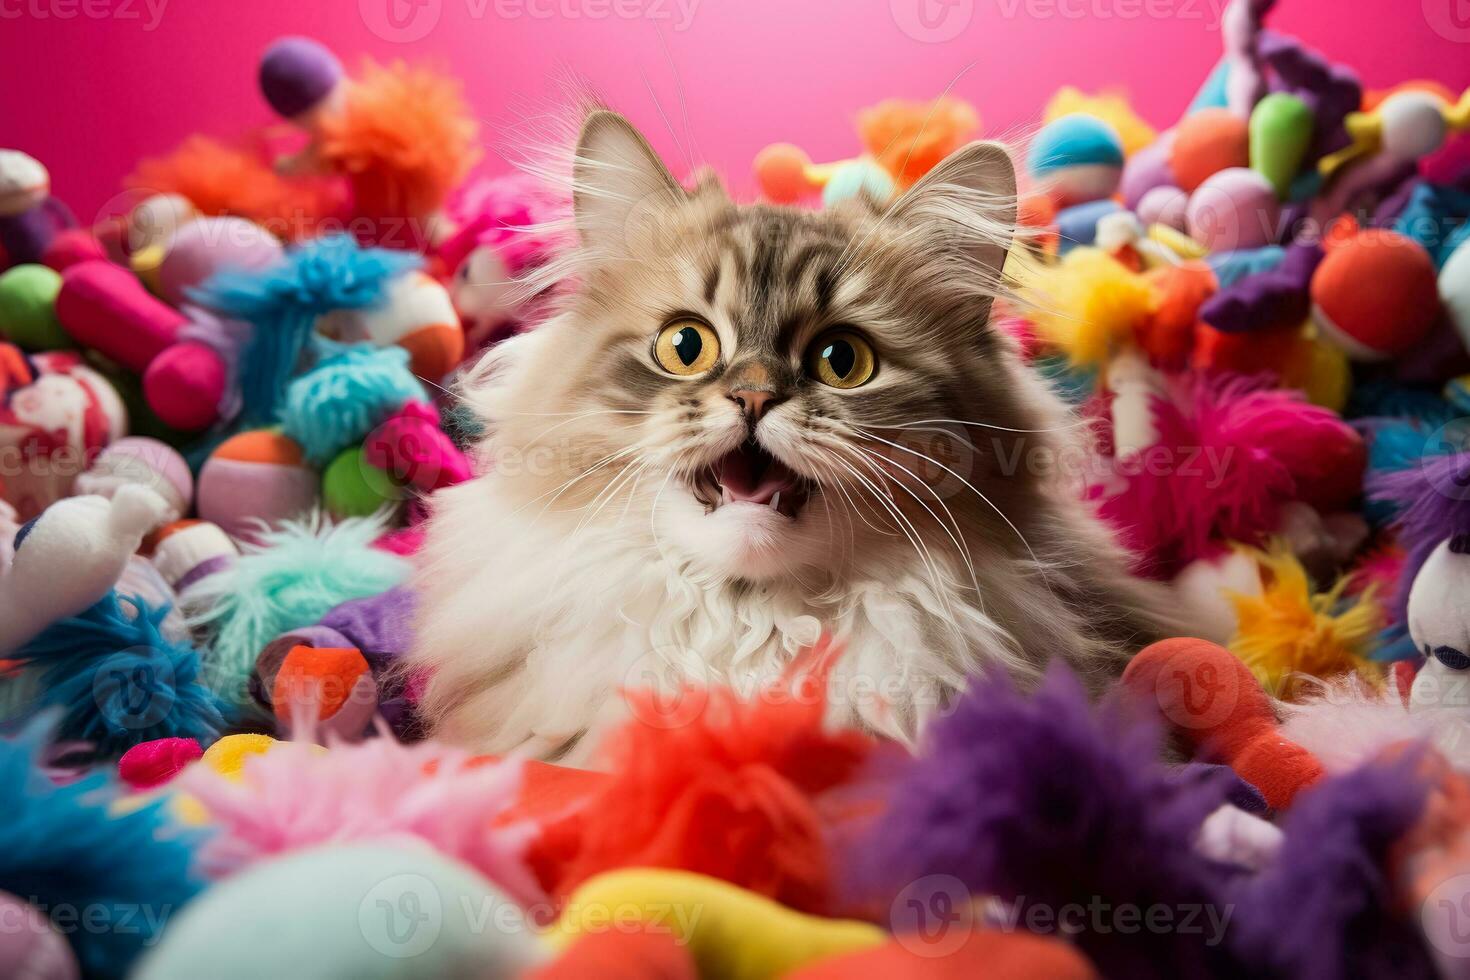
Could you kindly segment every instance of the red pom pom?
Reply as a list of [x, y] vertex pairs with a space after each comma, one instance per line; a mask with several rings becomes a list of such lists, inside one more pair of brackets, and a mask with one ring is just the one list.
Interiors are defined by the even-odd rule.
[[166, 783], [192, 762], [202, 757], [203, 751], [199, 743], [193, 738], [163, 738], [138, 744], [127, 750], [118, 761], [118, 769], [121, 780], [134, 790], [146, 790]]

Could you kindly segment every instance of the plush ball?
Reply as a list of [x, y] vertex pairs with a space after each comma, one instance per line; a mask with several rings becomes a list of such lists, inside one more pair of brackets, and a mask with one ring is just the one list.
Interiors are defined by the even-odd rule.
[[270, 524], [299, 515], [316, 505], [319, 480], [317, 474], [304, 464], [301, 446], [275, 430], [255, 430], [236, 435], [218, 446], [200, 470], [197, 492], [197, 509], [200, 517], [218, 525], [233, 537], [250, 539], [259, 531], [261, 522]]
[[56, 271], [44, 265], [23, 264], [14, 266], [0, 275], [0, 329], [5, 339], [29, 351], [58, 349], [72, 346], [70, 339], [62, 329], [56, 315], [56, 300], [61, 288], [62, 278]]
[[129, 270], [107, 261], [88, 261], [71, 266], [61, 277], [61, 288], [56, 298], [56, 316], [67, 333], [80, 344], [99, 351], [112, 360], [141, 374], [157, 355], [176, 341], [179, 330], [187, 323], [184, 315], [152, 295]]
[[179, 520], [189, 511], [193, 497], [193, 479], [187, 463], [178, 451], [158, 440], [147, 437], [125, 437], [109, 445], [76, 480], [76, 492], [111, 497], [120, 485], [135, 483], [150, 487], [168, 504], [169, 510], [165, 519], [170, 522]]
[[1234, 167], [1217, 172], [1205, 180], [1190, 197], [1186, 217], [1189, 235], [1215, 253], [1262, 247], [1277, 240], [1280, 209], [1275, 190], [1267, 179], [1255, 170]]
[[25, 900], [5, 892], [0, 892], [0, 974], [20, 980], [76, 980], [80, 975], [79, 965], [66, 939], [55, 929], [47, 915]]
[[1253, 109], [1249, 123], [1249, 148], [1250, 166], [1268, 180], [1280, 198], [1286, 199], [1314, 135], [1314, 121], [1311, 109], [1301, 98], [1286, 92], [1276, 92], [1264, 96]]
[[343, 738], [356, 739], [367, 729], [378, 706], [376, 681], [362, 652], [356, 649], [298, 645], [289, 651], [277, 670], [272, 683], [271, 704], [278, 723], [287, 730], [298, 724], [305, 724], [320, 735], [330, 733]]
[[1146, 226], [1160, 224], [1182, 231], [1186, 230], [1187, 220], [1186, 216], [1189, 196], [1180, 189], [1171, 185], [1161, 185], [1151, 189], [1139, 200], [1136, 210], [1139, 220]]
[[252, 980], [265, 976], [353, 977], [359, 980], [417, 977], [516, 977], [546, 956], [516, 903], [471, 869], [422, 845], [401, 841], [321, 846], [260, 863], [218, 883], [176, 915], [160, 943], [139, 964], [134, 980], [172, 980], [179, 977], [207, 976], [221, 980]]
[[1249, 164], [1249, 122], [1222, 108], [1207, 108], [1186, 116], [1177, 127], [1169, 158], [1169, 167], [1179, 187], [1191, 193], [1215, 173], [1231, 168], [1246, 168]]
[[1383, 152], [1398, 160], [1415, 161], [1436, 151], [1444, 143], [1447, 127], [1442, 100], [1436, 95], [1426, 91], [1404, 90], [1389, 96], [1378, 107], [1381, 129], [1381, 144]]
[[317, 330], [332, 339], [352, 343], [367, 341], [379, 346], [398, 345], [410, 352], [410, 368], [417, 377], [436, 381], [458, 364], [464, 353], [465, 340], [463, 328], [448, 291], [434, 278], [422, 272], [409, 272], [392, 279], [387, 285], [383, 302], [364, 308], [335, 310], [319, 318]]
[[58, 272], [63, 272], [67, 268], [80, 262], [108, 258], [106, 250], [91, 230], [80, 228], [73, 228], [58, 232], [52, 239], [42, 256], [42, 263]]
[[208, 344], [191, 340], [170, 345], [149, 362], [142, 379], [144, 395], [149, 407], [165, 425], [183, 432], [203, 431], [219, 419], [222, 402], [229, 384], [229, 370], [219, 353]]
[[1354, 360], [1371, 361], [1395, 357], [1419, 344], [1434, 326], [1440, 307], [1435, 269], [1427, 252], [1415, 241], [1388, 229], [1368, 229], [1332, 246], [1314, 274], [1311, 285], [1314, 321], [1325, 337], [1343, 348]]
[[1447, 259], [1439, 272], [1438, 285], [1441, 300], [1445, 310], [1467, 346], [1470, 346], [1470, 238], [1467, 238]]
[[203, 757], [203, 751], [198, 741], [192, 738], [161, 738], [137, 744], [125, 752], [118, 761], [118, 773], [123, 782], [135, 790], [146, 790], [162, 785], [170, 780], [192, 762]]
[[328, 511], [337, 517], [367, 516], [400, 499], [403, 495], [393, 485], [386, 473], [364, 460], [362, 447], [358, 446], [342, 451], [326, 468], [322, 477], [322, 496]]
[[231, 778], [239, 778], [249, 757], [267, 753], [278, 744], [276, 739], [264, 734], [247, 732], [228, 735], [215, 741], [201, 757], [201, 763], [218, 774]]
[[259, 270], [282, 259], [282, 247], [277, 239], [255, 222], [233, 216], [205, 217], [185, 223], [165, 242], [157, 273], [159, 296], [176, 306], [189, 301], [188, 289], [202, 283], [220, 269]]
[[0, 150], [0, 216], [16, 216], [37, 206], [50, 194], [50, 176], [45, 166], [29, 155], [19, 150]]
[[126, 253], [130, 255], [165, 245], [182, 226], [198, 217], [198, 211], [189, 199], [178, 193], [161, 193], [149, 196], [138, 203], [129, 211], [126, 224], [124, 244]]
[[773, 203], [784, 204], [795, 203], [810, 195], [814, 188], [807, 175], [807, 170], [812, 164], [810, 157], [801, 148], [789, 143], [778, 143], [766, 147], [755, 157], [754, 168], [757, 181], [764, 196]]
[[334, 54], [320, 43], [305, 37], [289, 36], [273, 42], [262, 58], [259, 67], [258, 81], [262, 94], [275, 112], [284, 118], [290, 119], [303, 115], [319, 105], [334, 92], [344, 77], [343, 67]]
[[1028, 169], [1032, 176], [1045, 184], [1063, 207], [1108, 198], [1118, 189], [1124, 160], [1121, 142], [1115, 130], [1103, 120], [1083, 114], [1070, 114], [1059, 118], [1043, 127], [1033, 142], [1027, 160]]
[[830, 206], [864, 193], [880, 202], [888, 200], [895, 191], [895, 184], [892, 177], [878, 164], [865, 160], [843, 162], [834, 171], [823, 188], [822, 199], [824, 206]]
[[1177, 180], [1170, 169], [1170, 158], [1175, 132], [1171, 130], [1161, 135], [1155, 142], [1131, 155], [1125, 163], [1120, 184], [1120, 190], [1125, 206], [1136, 209], [1144, 194], [1157, 186], [1177, 186]]
[[240, 554], [227, 534], [216, 524], [199, 520], [182, 520], [163, 526], [152, 536], [152, 562], [167, 584], [186, 600], [189, 589], [207, 577], [229, 567]]
[[1095, 241], [1098, 223], [1102, 218], [1120, 211], [1121, 207], [1117, 202], [1106, 198], [1075, 205], [1059, 211], [1056, 217], [1056, 224], [1059, 235], [1059, 252], [1064, 254], [1079, 245], [1090, 245]]

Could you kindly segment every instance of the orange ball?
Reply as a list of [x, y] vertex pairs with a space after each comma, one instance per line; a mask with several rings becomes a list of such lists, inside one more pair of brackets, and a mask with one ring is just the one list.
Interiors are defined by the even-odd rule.
[[810, 195], [816, 189], [807, 177], [806, 170], [812, 163], [807, 153], [799, 147], [788, 143], [777, 143], [766, 147], [755, 158], [754, 167], [757, 180], [764, 196], [773, 203], [786, 204], [794, 203]]
[[1170, 156], [1170, 168], [1180, 189], [1191, 193], [1210, 176], [1228, 168], [1249, 167], [1249, 122], [1222, 108], [1208, 108], [1186, 116], [1176, 128]]

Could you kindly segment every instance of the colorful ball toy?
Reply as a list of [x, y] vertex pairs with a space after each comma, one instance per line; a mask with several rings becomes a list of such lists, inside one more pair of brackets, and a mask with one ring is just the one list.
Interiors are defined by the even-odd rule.
[[1241, 167], [1232, 167], [1211, 175], [1191, 195], [1186, 211], [1187, 228], [1191, 237], [1214, 252], [1227, 252], [1260, 247], [1277, 241], [1280, 212], [1276, 191], [1268, 179], [1255, 170]]
[[1034, 179], [1043, 183], [1062, 208], [1109, 197], [1119, 188], [1124, 160], [1121, 141], [1113, 128], [1102, 120], [1083, 114], [1072, 114], [1058, 118], [1041, 129], [1033, 143], [1027, 158], [1027, 168]]
[[218, 525], [233, 537], [251, 539], [267, 524], [298, 516], [315, 506], [318, 496], [319, 477], [304, 463], [301, 446], [275, 430], [256, 430], [238, 434], [219, 445], [209, 457], [198, 475], [197, 508], [200, 518]]
[[1426, 251], [1415, 241], [1388, 229], [1365, 229], [1331, 246], [1312, 278], [1313, 319], [1325, 337], [1341, 347], [1355, 360], [1373, 361], [1391, 358], [1412, 349], [1428, 335], [1439, 315], [1440, 305], [1435, 269]]

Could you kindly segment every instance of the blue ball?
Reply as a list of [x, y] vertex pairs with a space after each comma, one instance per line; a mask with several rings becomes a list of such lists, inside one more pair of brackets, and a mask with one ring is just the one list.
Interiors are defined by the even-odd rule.
[[872, 198], [880, 202], [886, 201], [895, 191], [894, 179], [882, 167], [870, 161], [856, 160], [841, 164], [834, 172], [824, 187], [822, 194], [823, 205], [828, 207], [866, 191]]
[[1069, 167], [1096, 165], [1123, 167], [1124, 155], [1120, 138], [1111, 125], [1095, 117], [1083, 114], [1070, 114], [1061, 117], [1043, 127], [1033, 142], [1028, 155], [1028, 169], [1033, 175], [1044, 176]]

